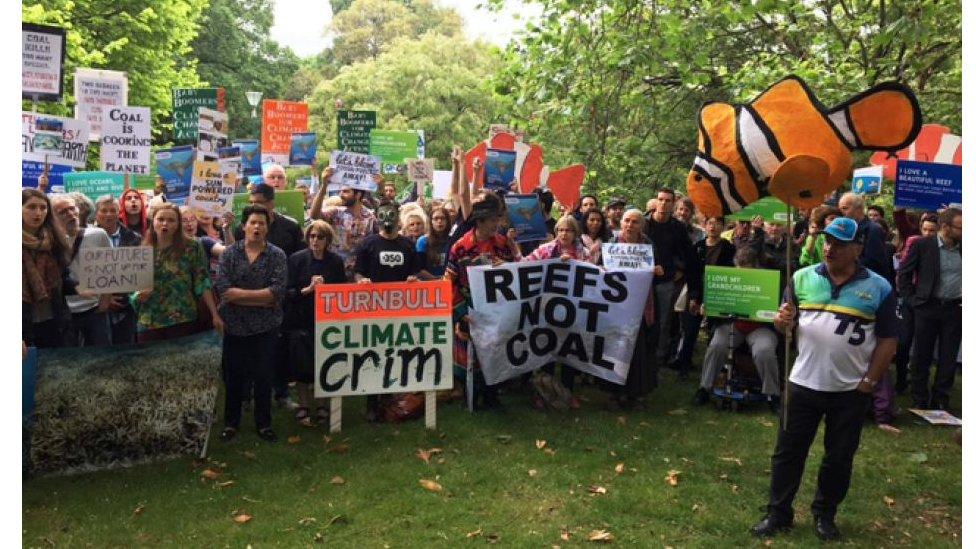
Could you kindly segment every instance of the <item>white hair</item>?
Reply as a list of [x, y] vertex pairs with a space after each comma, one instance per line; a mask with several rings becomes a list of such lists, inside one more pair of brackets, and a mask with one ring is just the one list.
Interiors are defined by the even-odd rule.
[[266, 164], [262, 166], [262, 177], [267, 177], [267, 175], [271, 173], [272, 170], [276, 169], [280, 169], [284, 174], [285, 172], [284, 166], [280, 164], [275, 162], [271, 162]]

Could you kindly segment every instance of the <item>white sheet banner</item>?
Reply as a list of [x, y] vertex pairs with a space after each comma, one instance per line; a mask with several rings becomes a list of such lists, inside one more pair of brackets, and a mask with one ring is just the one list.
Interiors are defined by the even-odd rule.
[[531, 371], [551, 362], [559, 362], [617, 384], [625, 384], [652, 277], [649, 271], [605, 271], [591, 264], [572, 260], [564, 262], [556, 259], [505, 264], [496, 267], [482, 266], [468, 268], [473, 309], [469, 311], [472, 337], [486, 381], [492, 385]]

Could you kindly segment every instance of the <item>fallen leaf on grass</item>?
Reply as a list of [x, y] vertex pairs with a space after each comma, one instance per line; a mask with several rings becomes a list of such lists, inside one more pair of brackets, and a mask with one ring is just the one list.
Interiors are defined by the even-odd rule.
[[415, 455], [424, 462], [429, 464], [432, 455], [443, 453], [441, 448], [431, 448], [430, 450], [418, 449]]
[[769, 547], [773, 546], [774, 542], [775, 541], [771, 539], [767, 539], [763, 542], [764, 546]]
[[142, 514], [145, 508], [145, 504], [143, 503], [139, 503], [133, 512], [133, 516], [137, 516]]
[[486, 540], [487, 540], [489, 544], [493, 544], [497, 543], [500, 539], [499, 535], [494, 533], [490, 533], [486, 536]]
[[743, 465], [741, 459], [733, 456], [729, 456], [731, 457], [720, 457], [719, 459], [723, 461], [735, 463], [736, 465], [741, 466]]
[[330, 480], [331, 484], [336, 485], [344, 485], [346, 481], [340, 476], [335, 476]]
[[614, 538], [613, 534], [605, 530], [594, 530], [589, 533], [587, 540], [591, 542], [595, 542], [608, 543], [612, 542]]
[[692, 511], [694, 512], [698, 511], [701, 507], [700, 504], [696, 503], [692, 505]]
[[316, 532], [314, 536], [313, 541], [316, 543], [321, 543], [324, 541], [324, 537], [320, 532]]
[[429, 491], [436, 492], [440, 492], [444, 489], [439, 483], [433, 480], [425, 479], [420, 479], [419, 484], [425, 489]]
[[762, 426], [767, 427], [772, 427], [774, 426], [773, 422], [764, 419], [760, 419], [759, 422]]
[[217, 484], [214, 485], [218, 488], [224, 488], [232, 486], [236, 483], [232, 480], [227, 480], [229, 481], [215, 483]]
[[618, 463], [615, 467], [614, 469], [616, 474], [621, 474], [623, 473], [625, 468], [624, 463]]
[[927, 454], [924, 452], [918, 452], [910, 455], [909, 460], [916, 463], [924, 463], [928, 461]]
[[883, 498], [884, 503], [890, 508], [892, 508], [895, 506], [896, 502], [894, 499], [886, 495]]
[[664, 480], [671, 486], [678, 486], [680, 471], [674, 470], [670, 470]]
[[530, 469], [527, 474], [531, 477], [533, 477], [537, 476], [538, 472], [538, 471], [534, 469]]
[[499, 435], [495, 438], [499, 443], [506, 444], [507, 444], [512, 440], [512, 436], [508, 435]]
[[618, 424], [621, 425], [625, 425], [627, 422], [627, 417], [625, 416], [618, 416], [616, 419]]
[[535, 444], [536, 448], [541, 450], [546, 447], [547, 443], [546, 440], [542, 440], [538, 439], [535, 442]]
[[902, 430], [889, 424], [879, 424], [878, 427], [880, 430], [894, 434], [900, 434]]
[[668, 415], [683, 415], [687, 414], [687, 410], [686, 410], [682, 408], [678, 408], [680, 409], [675, 409], [668, 412]]
[[244, 450], [243, 455], [246, 459], [252, 460], [256, 459], [256, 455], [254, 452], [250, 451], [245, 451]]
[[242, 524], [249, 522], [253, 517], [245, 513], [241, 513], [234, 516], [233, 519], [235, 523]]
[[294, 436], [289, 436], [286, 441], [290, 444], [298, 444], [301, 440], [300, 436], [296, 435], [292, 435]]
[[436, 460], [438, 464], [442, 464], [446, 463], [446, 459], [442, 457], [441, 457]]
[[466, 538], [473, 538], [481, 535], [483, 531], [480, 527], [479, 529], [476, 530], [471, 532], [466, 533]]
[[313, 517], [306, 517], [299, 520], [299, 524], [303, 526], [307, 526], [311, 524], [316, 522], [317, 519]]
[[570, 532], [566, 530], [562, 530], [560, 534], [560, 539], [564, 541], [569, 541], [570, 539]]
[[550, 448], [545, 448], [544, 447], [543, 452], [550, 456], [554, 456], [556, 452], [556, 451]]
[[588, 490], [591, 494], [600, 495], [604, 495], [607, 493], [607, 489], [605, 487], [594, 485], [590, 485]]
[[220, 472], [209, 468], [208, 468], [201, 472], [202, 477], [209, 480], [214, 480], [220, 476]]
[[339, 454], [343, 454], [348, 453], [349, 449], [348, 444], [340, 443], [326, 450], [330, 453]]
[[343, 523], [346, 521], [346, 517], [341, 514], [334, 516], [328, 520], [324, 527], [328, 527], [335, 523]]
[[323, 438], [324, 443], [328, 444], [332, 442], [332, 437], [328, 435], [324, 435]]

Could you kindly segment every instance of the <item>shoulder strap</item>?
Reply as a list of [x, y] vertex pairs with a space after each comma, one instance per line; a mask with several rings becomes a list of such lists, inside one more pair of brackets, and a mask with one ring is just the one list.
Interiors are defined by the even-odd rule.
[[68, 263], [71, 263], [77, 255], [85, 233], [85, 229], [83, 227], [76, 236], [73, 243], [72, 250]]

